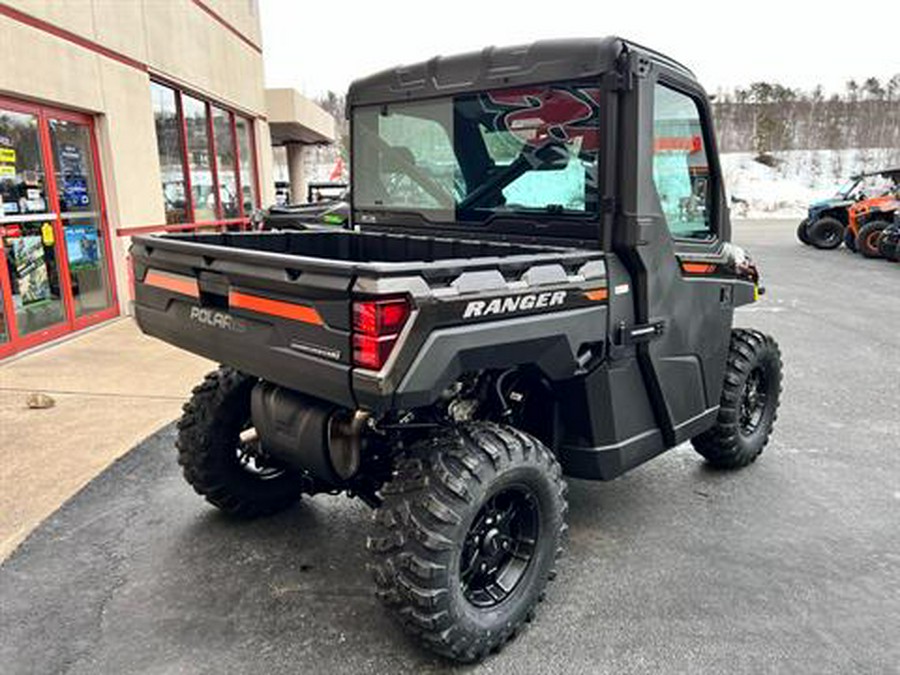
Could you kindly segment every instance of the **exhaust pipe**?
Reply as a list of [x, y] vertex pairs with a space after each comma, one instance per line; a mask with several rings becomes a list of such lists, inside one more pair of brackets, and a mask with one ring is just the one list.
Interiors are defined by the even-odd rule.
[[254, 427], [242, 433], [252, 432], [260, 441], [263, 449], [266, 453], [292, 467], [303, 471], [319, 481], [334, 486], [340, 486], [352, 478], [359, 470], [361, 459], [362, 433], [369, 415], [363, 411], [352, 411], [261, 380], [254, 388], [251, 397], [251, 415]]

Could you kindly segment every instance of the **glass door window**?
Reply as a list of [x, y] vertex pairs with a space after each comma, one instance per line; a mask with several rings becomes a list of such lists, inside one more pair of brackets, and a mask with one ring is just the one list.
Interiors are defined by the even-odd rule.
[[[0, 196], [2, 200], [2, 214], [0, 218], [0, 237], [8, 287], [2, 290], [11, 306], [18, 335], [23, 336], [38, 332], [65, 321], [65, 312], [59, 265], [60, 258], [55, 226], [56, 214], [51, 211], [38, 115], [31, 113], [0, 109]], [[9, 318], [4, 317], [4, 332], [8, 331]]]
[[103, 228], [101, 224], [102, 215], [94, 173], [90, 129], [87, 125], [68, 120], [50, 119], [49, 125], [53, 162], [60, 213], [75, 315], [79, 317], [106, 309], [112, 304]]

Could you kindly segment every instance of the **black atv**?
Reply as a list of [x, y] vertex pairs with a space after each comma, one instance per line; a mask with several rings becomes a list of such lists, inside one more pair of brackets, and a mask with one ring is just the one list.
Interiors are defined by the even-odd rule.
[[537, 42], [526, 47], [494, 48], [381, 72], [353, 83], [347, 97], [352, 126], [353, 179], [349, 201], [354, 229], [136, 236], [132, 246], [138, 324], [146, 333], [224, 364], [198, 385], [179, 423], [178, 458], [187, 481], [214, 506], [236, 516], [259, 516], [287, 508], [304, 496], [345, 491], [371, 505], [375, 514], [368, 546], [377, 594], [397, 620], [426, 647], [455, 660], [476, 661], [501, 648], [533, 619], [566, 541], [566, 476], [607, 481], [688, 440], [708, 464], [736, 470], [754, 463], [770, 439], [781, 395], [782, 361], [775, 339], [757, 330], [733, 327], [735, 308], [754, 302], [762, 291], [756, 265], [733, 243], [709, 100], [690, 70], [667, 56], [617, 38]]

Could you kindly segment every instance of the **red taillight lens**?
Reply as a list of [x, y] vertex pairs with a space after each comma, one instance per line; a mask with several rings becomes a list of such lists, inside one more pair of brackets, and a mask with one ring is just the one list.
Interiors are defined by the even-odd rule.
[[407, 299], [362, 300], [353, 303], [353, 356], [354, 364], [361, 367], [376, 370], [381, 369], [387, 360], [396, 341], [410, 314], [410, 305]]
[[353, 346], [354, 364], [361, 367], [379, 371], [387, 360], [398, 336], [378, 337], [356, 334], [353, 338]]
[[381, 336], [399, 333], [409, 315], [409, 305], [405, 299], [392, 299], [390, 300], [377, 300], [359, 301], [354, 304], [354, 331], [367, 335]]

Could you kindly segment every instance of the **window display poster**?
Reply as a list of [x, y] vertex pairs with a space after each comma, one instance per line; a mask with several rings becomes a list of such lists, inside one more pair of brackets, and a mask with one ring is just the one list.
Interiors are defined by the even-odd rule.
[[40, 235], [16, 238], [12, 243], [13, 254], [15, 259], [16, 273], [19, 289], [20, 305], [25, 306], [50, 299], [51, 293], [48, 270], [44, 256], [44, 248], [42, 239]]
[[86, 207], [90, 205], [90, 199], [87, 179], [84, 168], [84, 158], [81, 148], [73, 144], [65, 143], [60, 146], [59, 154], [62, 176], [63, 200], [68, 208]]
[[[17, 174], [16, 167], [16, 152], [15, 148], [3, 146], [5, 142], [12, 142], [0, 136], [0, 182], [5, 180], [14, 182]], [[18, 204], [15, 202], [3, 201], [3, 207], [0, 216], [7, 214], [13, 214], [18, 212]], [[6, 191], [4, 188], [4, 195]]]
[[68, 225], [64, 228], [65, 232], [65, 240], [70, 269], [74, 270], [83, 269], [96, 269], [99, 265], [99, 251], [98, 232], [94, 225]]

